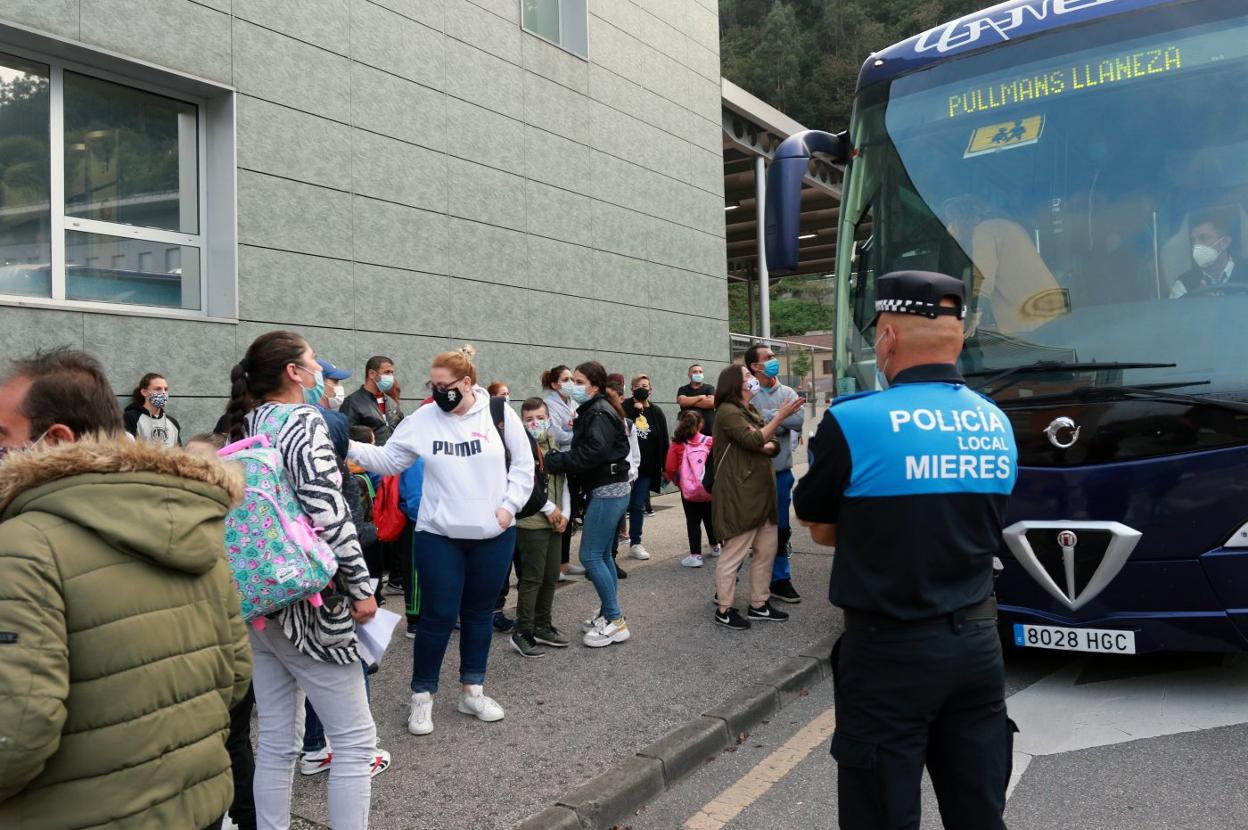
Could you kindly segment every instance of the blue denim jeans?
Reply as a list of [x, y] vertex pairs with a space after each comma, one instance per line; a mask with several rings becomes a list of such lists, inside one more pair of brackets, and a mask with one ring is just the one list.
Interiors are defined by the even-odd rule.
[[647, 476], [642, 475], [633, 483], [628, 506], [628, 514], [630, 545], [641, 545], [646, 506], [649, 497], [651, 479]]
[[415, 565], [420, 577], [421, 617], [413, 645], [412, 692], [436, 693], [441, 668], [451, 632], [457, 620], [461, 622], [460, 643], [460, 681], [463, 685], [484, 683], [493, 630], [491, 622], [495, 601], [510, 569], [515, 549], [517, 530], [513, 527], [498, 536], [488, 540], [461, 540], [421, 531], [414, 534]]
[[618, 603], [616, 570], [611, 555], [614, 548], [616, 532], [630, 501], [628, 495], [614, 498], [590, 497], [583, 518], [579, 555], [588, 577], [598, 594], [600, 602], [600, 613], [609, 620], [615, 620], [622, 616]]
[[[778, 527], [783, 531], [790, 529], [790, 514], [791, 496], [795, 481], [792, 469], [776, 472], [776, 479], [779, 513]], [[782, 544], [777, 551], [772, 572], [772, 583], [791, 579], [791, 571], [790, 560], [786, 550], [787, 546]], [[781, 533], [782, 538], [788, 534]]]

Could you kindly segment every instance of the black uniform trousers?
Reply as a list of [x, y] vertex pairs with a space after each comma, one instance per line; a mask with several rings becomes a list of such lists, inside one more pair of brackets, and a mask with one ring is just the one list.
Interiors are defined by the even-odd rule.
[[1014, 724], [1008, 719], [1004, 699], [1004, 665], [995, 619], [967, 619], [964, 611], [939, 620], [909, 625], [852, 625], [847, 611], [847, 627], [832, 654], [837, 720], [831, 751], [838, 765], [839, 826], [844, 830], [916, 830], [920, 827], [922, 770], [926, 764], [935, 790], [944, 826], [953, 830], [1002, 830], [1005, 793], [1011, 772]]

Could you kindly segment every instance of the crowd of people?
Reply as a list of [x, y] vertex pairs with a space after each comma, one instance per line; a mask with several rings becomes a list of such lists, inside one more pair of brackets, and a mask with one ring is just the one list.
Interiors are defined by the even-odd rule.
[[[557, 582], [584, 575], [597, 600], [576, 634], [585, 648], [608, 648], [633, 637], [619, 583], [628, 573], [616, 562], [622, 545], [631, 560], [649, 560], [643, 534], [652, 499], [667, 484], [679, 490], [688, 533], [687, 568], [716, 563], [716, 623], [733, 631], [789, 617], [771, 601], [799, 602], [789, 564], [788, 520], [793, 446], [801, 439], [803, 399], [779, 381], [779, 360], [761, 343], [708, 384], [702, 365], [690, 365], [672, 431], [647, 374], [626, 379], [593, 360], [550, 368], [541, 378], [542, 395], [512, 402], [508, 383], [480, 379], [471, 346], [434, 357], [416, 411], [404, 412], [394, 359], [370, 357], [359, 389], [346, 394], [352, 372], [335, 365], [298, 334], [274, 330], [257, 338], [231, 372], [231, 399], [213, 431], [188, 437], [172, 414], [170, 381], [155, 372], [143, 375], [123, 413], [98, 361], [86, 353], [58, 348], [16, 361], [0, 380], [0, 642], [7, 659], [0, 667], [0, 825], [61, 827], [131, 821], [142, 826], [219, 827], [226, 812], [238, 827], [287, 828], [293, 775], [328, 772], [328, 810], [334, 828], [367, 827], [372, 777], [391, 766], [370, 715], [370, 675], [377, 667], [356, 634], [399, 589], [413, 654], [407, 729], [415, 736], [432, 733], [441, 669], [453, 631], [459, 630], [458, 711], [486, 723], [505, 718], [504, 707], [486, 692], [488, 660], [496, 631], [526, 659], [571, 646], [574, 638], [556, 627], [553, 612]], [[295, 507], [330, 561], [332, 580], [320, 591], [245, 624], [237, 596], [247, 577], [224, 541], [234, 510], [255, 508], [254, 469], [239, 462], [255, 446], [272, 449]], [[748, 566], [748, 603], [741, 613], [734, 606], [736, 583]], [[504, 612], [513, 567], [518, 580], [514, 620]], [[273, 548], [291, 528], [268, 521], [268, 539]], [[99, 750], [103, 739], [131, 747], [125, 753]], [[259, 732], [253, 757], [250, 730], [254, 710]]]

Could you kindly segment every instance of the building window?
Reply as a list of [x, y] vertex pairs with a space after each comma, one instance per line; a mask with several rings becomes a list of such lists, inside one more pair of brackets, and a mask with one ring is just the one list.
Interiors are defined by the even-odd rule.
[[822, 366], [822, 373], [825, 375], [829, 375], [833, 374], [833, 360], [829, 359], [821, 360]]
[[[103, 310], [122, 304], [177, 314], [235, 316], [234, 262], [222, 263], [222, 274], [231, 284], [217, 287], [212, 297], [205, 282], [208, 249], [205, 139], [208, 107], [205, 100], [57, 59], [0, 50], [0, 298], [44, 299], [58, 305]], [[233, 227], [220, 236], [232, 243]]]
[[587, 39], [587, 0], [521, 0], [522, 24], [524, 29], [582, 58], [588, 58]]

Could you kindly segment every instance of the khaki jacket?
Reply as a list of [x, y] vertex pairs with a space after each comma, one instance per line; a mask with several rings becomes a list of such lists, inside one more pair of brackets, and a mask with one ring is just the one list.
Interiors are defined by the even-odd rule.
[[764, 423], [760, 414], [750, 404], [744, 408], [729, 400], [717, 407], [713, 432], [714, 484], [712, 495], [712, 519], [717, 537], [723, 541], [764, 525], [778, 523], [778, 504], [775, 475], [770, 456], [762, 452], [766, 442], [761, 431]]
[[216, 462], [122, 436], [26, 451], [0, 463], [0, 828], [203, 828], [222, 816], [232, 800], [230, 761], [224, 746], [231, 706], [245, 695], [252, 661], [223, 544], [224, 515], [243, 493], [240, 474]]

